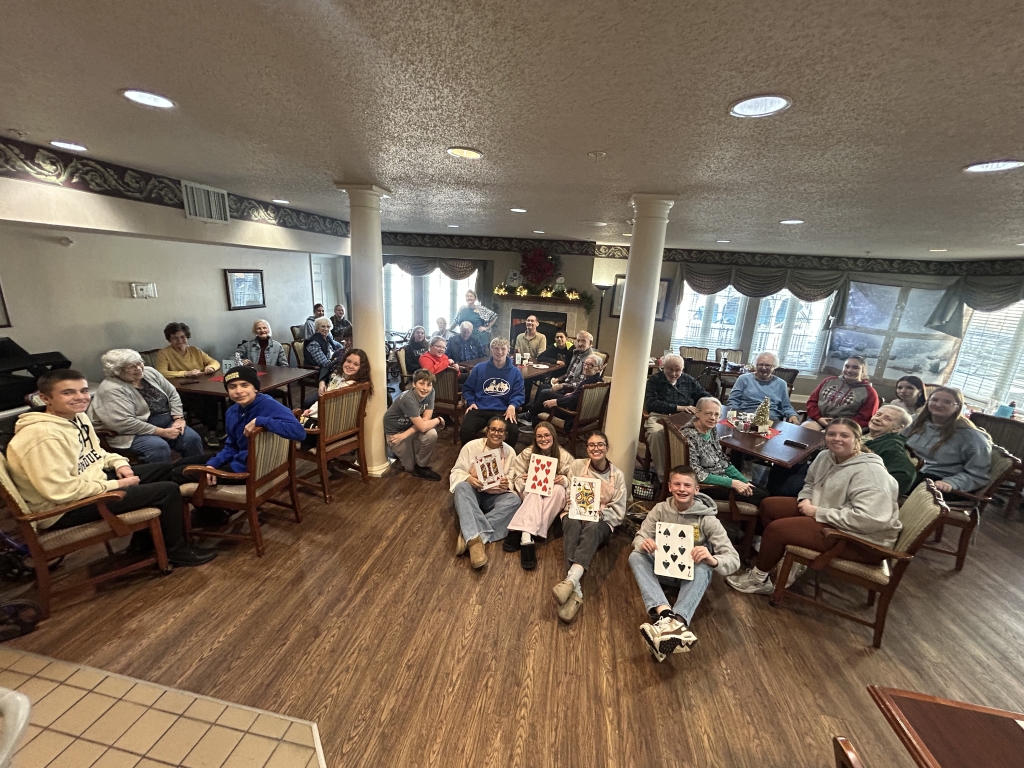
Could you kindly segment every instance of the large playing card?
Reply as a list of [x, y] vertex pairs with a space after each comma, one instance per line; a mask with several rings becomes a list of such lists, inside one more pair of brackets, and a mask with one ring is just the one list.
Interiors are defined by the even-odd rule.
[[525, 493], [532, 493], [547, 497], [551, 495], [552, 489], [557, 472], [557, 459], [541, 455], [535, 454], [531, 456], [525, 488]]
[[570, 484], [570, 498], [569, 517], [573, 519], [595, 522], [601, 520], [600, 503], [600, 481], [595, 478], [589, 478], [573, 477]]
[[504, 474], [499, 456], [496, 451], [490, 451], [477, 456], [474, 460], [478, 478], [482, 484], [482, 490], [487, 490], [498, 486], [505, 475]]
[[694, 525], [687, 525], [658, 522], [656, 532], [655, 575], [687, 580], [693, 580], [693, 562], [692, 551], [694, 544]]

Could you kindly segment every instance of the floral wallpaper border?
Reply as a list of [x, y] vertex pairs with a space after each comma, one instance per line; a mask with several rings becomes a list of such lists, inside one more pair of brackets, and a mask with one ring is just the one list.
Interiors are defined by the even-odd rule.
[[577, 241], [456, 235], [447, 235], [389, 232], [383, 232], [381, 243], [385, 246], [402, 246], [467, 250], [502, 251], [517, 253], [543, 248], [552, 254], [567, 255], [594, 255], [596, 244], [591, 241]]

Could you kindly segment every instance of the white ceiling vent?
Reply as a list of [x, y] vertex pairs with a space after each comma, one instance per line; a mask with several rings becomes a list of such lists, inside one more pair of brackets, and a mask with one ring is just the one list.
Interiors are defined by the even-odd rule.
[[186, 181], [181, 181], [186, 218], [215, 223], [225, 224], [230, 221], [227, 191]]

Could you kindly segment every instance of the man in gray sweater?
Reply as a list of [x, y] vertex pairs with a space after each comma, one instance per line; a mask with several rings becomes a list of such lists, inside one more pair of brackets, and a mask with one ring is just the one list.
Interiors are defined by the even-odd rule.
[[[698, 482], [694, 472], [689, 466], [678, 466], [669, 471], [669, 488], [671, 498], [656, 505], [648, 514], [633, 542], [634, 550], [629, 557], [629, 562], [649, 614], [650, 623], [641, 624], [640, 631], [656, 661], [662, 662], [668, 654], [688, 652], [698, 638], [688, 627], [693, 615], [709, 584], [714, 570], [728, 576], [739, 568], [740, 559], [717, 516], [717, 507], [710, 497], [697, 492]], [[694, 546], [692, 552], [694, 568], [692, 581], [656, 576], [654, 554], [656, 550], [655, 536], [658, 522], [694, 526]], [[674, 606], [670, 607], [661, 583], [677, 586], [679, 591]]]

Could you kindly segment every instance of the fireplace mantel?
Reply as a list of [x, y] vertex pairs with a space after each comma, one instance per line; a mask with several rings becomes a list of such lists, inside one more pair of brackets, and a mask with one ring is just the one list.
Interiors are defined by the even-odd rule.
[[494, 310], [498, 313], [499, 317], [496, 327], [501, 336], [509, 338], [511, 323], [511, 314], [513, 310], [521, 310], [541, 312], [564, 312], [566, 316], [566, 334], [573, 339], [579, 330], [587, 330], [587, 314], [581, 303], [560, 298], [531, 296], [522, 297], [513, 295], [494, 296]]

